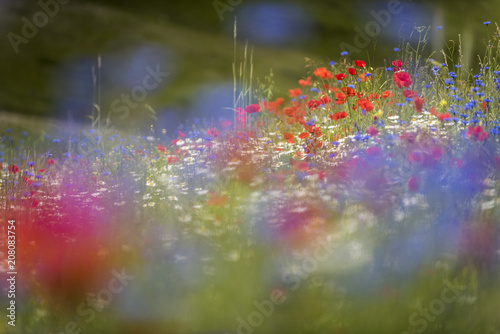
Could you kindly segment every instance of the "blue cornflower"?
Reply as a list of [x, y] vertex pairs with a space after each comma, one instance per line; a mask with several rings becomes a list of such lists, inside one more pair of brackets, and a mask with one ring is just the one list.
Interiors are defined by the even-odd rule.
[[482, 23], [487, 26], [492, 23], [490, 21], [486, 21]]
[[330, 65], [333, 66], [336, 64], [335, 61], [330, 61]]
[[395, 52], [399, 52], [401, 50], [399, 48], [395, 47], [394, 50]]
[[442, 30], [443, 28], [443, 26], [438, 26], [437, 25], [436, 30]]
[[348, 52], [346, 51], [344, 51], [339, 54], [342, 56], [347, 56], [348, 54]]

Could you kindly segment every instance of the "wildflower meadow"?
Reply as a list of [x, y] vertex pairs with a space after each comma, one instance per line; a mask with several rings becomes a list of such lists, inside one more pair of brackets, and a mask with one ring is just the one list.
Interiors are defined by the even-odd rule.
[[153, 121], [149, 129], [135, 133], [110, 126], [114, 116], [97, 107], [82, 128], [64, 128], [64, 124], [52, 130], [18, 123], [0, 128], [0, 223], [1, 285], [2, 333], [48, 334], [105, 333], [390, 333], [437, 333], [500, 334], [500, 90], [500, 29], [492, 22], [477, 23], [486, 27], [485, 50], [467, 70], [463, 66], [459, 43], [448, 43], [445, 49], [424, 57], [430, 26], [414, 31], [417, 41], [400, 42], [384, 63], [371, 63], [369, 58], [343, 51], [324, 63], [307, 58], [303, 74], [284, 96], [273, 92], [272, 76], [254, 83], [251, 48], [235, 50], [234, 75], [234, 102], [226, 118], [193, 119], [169, 133]]

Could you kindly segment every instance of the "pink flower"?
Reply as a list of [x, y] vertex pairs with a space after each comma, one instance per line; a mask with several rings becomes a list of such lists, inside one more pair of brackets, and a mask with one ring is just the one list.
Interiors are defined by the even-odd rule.
[[368, 156], [377, 157], [382, 155], [382, 153], [381, 149], [377, 146], [372, 146], [366, 150], [366, 152]]
[[214, 138], [218, 136], [218, 131], [214, 128], [210, 128], [212, 129], [207, 129], [207, 135], [211, 136], [215, 137]]
[[375, 126], [372, 125], [368, 127], [366, 132], [368, 132], [366, 133], [373, 137], [377, 136], [379, 133]]
[[250, 104], [252, 105], [248, 105], [245, 109], [245, 112], [249, 114], [257, 113], [261, 111], [261, 107], [257, 104]]
[[417, 192], [419, 188], [420, 183], [420, 179], [419, 178], [415, 176], [411, 176], [408, 180], [408, 181], [407, 185], [409, 190], [413, 192]]

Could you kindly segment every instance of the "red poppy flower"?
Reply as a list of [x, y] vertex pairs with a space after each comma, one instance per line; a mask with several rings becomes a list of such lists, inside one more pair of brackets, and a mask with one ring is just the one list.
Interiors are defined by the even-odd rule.
[[488, 107], [488, 103], [485, 101], [484, 100], [481, 104], [481, 109], [483, 112], [487, 112]]
[[299, 80], [299, 84], [302, 86], [308, 86], [312, 85], [311, 81], [311, 77], [309, 77], [305, 80], [301, 79]]
[[349, 115], [345, 112], [337, 112], [332, 115], [329, 115], [329, 116], [332, 120], [337, 121], [338, 119], [342, 119], [347, 117]]
[[182, 132], [178, 130], [179, 131], [177, 131], [180, 138], [186, 138], [186, 135]]
[[248, 105], [245, 109], [245, 112], [249, 114], [257, 113], [261, 111], [261, 107], [257, 104], [250, 104], [252, 105]]
[[293, 169], [298, 171], [305, 172], [309, 170], [310, 169], [309, 164], [305, 161], [298, 161], [291, 158], [289, 161], [293, 168]]
[[448, 113], [440, 113], [436, 112], [435, 108], [433, 106], [429, 111], [431, 114], [435, 116], [442, 121], [443, 121], [450, 118], [450, 114]]
[[345, 94], [338, 92], [335, 94], [336, 98], [336, 104], [341, 105], [339, 104], [344, 104], [346, 99], [347, 98]]
[[425, 99], [421, 98], [417, 96], [414, 100], [414, 103], [415, 109], [418, 113], [422, 112], [423, 108], [423, 104], [425, 103]]
[[364, 61], [360, 60], [356, 60], [355, 63], [356, 66], [364, 68], [365, 66], [366, 68], [366, 63]]
[[323, 97], [319, 99], [320, 102], [325, 105], [331, 102], [331, 99], [326, 96]]
[[341, 73], [336, 75], [335, 74], [335, 78], [340, 81], [344, 79], [346, 76], [345, 74]]
[[355, 69], [353, 68], [349, 68], [348, 70], [349, 74], [354, 75], [358, 74], [357, 73]]
[[344, 87], [343, 86], [342, 91], [347, 94], [348, 97], [351, 97], [356, 95], [356, 93], [354, 89], [350, 87]]
[[308, 106], [310, 110], [315, 109], [317, 109], [321, 104], [321, 102], [317, 100], [311, 100], [308, 102]]
[[384, 90], [382, 97], [385, 98], [390, 97], [392, 93], [390, 92], [392, 91], [387, 90], [385, 92]]
[[224, 127], [228, 127], [232, 125], [232, 122], [230, 121], [225, 120], [221, 122], [221, 125]]
[[158, 144], [157, 147], [157, 149], [161, 152], [166, 152], [166, 147], [162, 145]]
[[322, 79], [331, 79], [333, 78], [332, 73], [325, 68], [326, 67], [322, 67], [317, 69], [312, 73], [317, 76], [321, 78]]
[[392, 64], [394, 67], [394, 71], [399, 71], [403, 68], [402, 67], [405, 63], [400, 60], [396, 60], [392, 62]]
[[360, 107], [368, 112], [372, 111], [374, 107], [374, 106], [369, 100], [362, 98], [357, 101], [358, 106], [360, 106]]
[[297, 89], [289, 89], [289, 93], [290, 97], [296, 97], [302, 95], [301, 89], [299, 88], [295, 88]]
[[418, 93], [414, 91], [408, 89], [404, 91], [403, 90], [403, 95], [407, 98], [413, 98], [419, 95], [418, 94]]
[[441, 113], [436, 116], [443, 122], [447, 119], [450, 119], [450, 114], [448, 113]]
[[296, 115], [296, 109], [294, 108], [287, 107], [283, 109], [283, 114], [286, 116], [292, 117]]
[[360, 74], [358, 75], [362, 83], [363, 82], [364, 82], [368, 80], [371, 80], [371, 74], [369, 73], [365, 73], [367, 74]]
[[9, 171], [14, 174], [17, 174], [15, 173], [19, 172], [19, 168], [16, 165], [12, 165], [9, 167]]
[[400, 71], [395, 73], [394, 72], [393, 79], [394, 81], [398, 87], [399, 88], [403, 87], [402, 86], [406, 87], [410, 87], [410, 86], [412, 83], [410, 75], [406, 72], [404, 71]]
[[271, 102], [265, 101], [264, 102], [264, 106], [269, 112], [273, 112], [278, 113], [279, 111], [279, 106], [281, 106], [284, 102], [284, 98], [278, 98], [274, 101], [269, 101]]
[[170, 163], [174, 163], [178, 161], [179, 159], [179, 157], [177, 156], [171, 156], [169, 157], [168, 158], [168, 162]]
[[288, 143], [294, 143], [294, 135], [290, 133], [286, 132], [283, 134], [285, 139]]
[[477, 125], [479, 126], [475, 127], [469, 127], [467, 134], [467, 137], [471, 138], [474, 141], [483, 141], [487, 139], [487, 132], [483, 130], [482, 126]]
[[300, 139], [304, 139], [309, 137], [309, 133], [304, 132], [300, 134], [299, 137]]
[[54, 164], [55, 162], [55, 160], [51, 158], [47, 160], [47, 165], [49, 165], [49, 166]]

